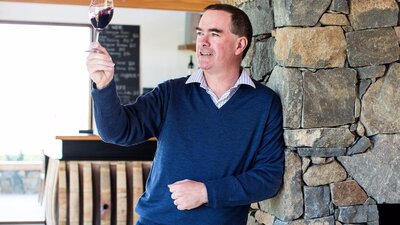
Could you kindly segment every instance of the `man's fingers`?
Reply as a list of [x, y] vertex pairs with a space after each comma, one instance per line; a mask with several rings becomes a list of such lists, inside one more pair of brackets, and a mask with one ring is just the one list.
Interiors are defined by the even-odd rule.
[[96, 58], [90, 58], [92, 59], [88, 59], [86, 64], [88, 69], [89, 73], [91, 73], [99, 71], [111, 71], [113, 70], [115, 65], [111, 60], [107, 60]]
[[99, 66], [94, 66], [90, 68], [88, 68], [89, 75], [90, 74], [98, 72], [112, 72], [113, 70], [113, 68], [112, 67], [97, 65]]
[[185, 180], [181, 180], [174, 183], [173, 185], [181, 184], [189, 181], [188, 179], [183, 179]]
[[179, 210], [188, 210], [193, 209], [187, 206], [189, 205], [181, 203], [179, 200], [175, 200], [174, 203], [174, 204], [177, 208]]
[[93, 52], [94, 53], [90, 53], [87, 57], [87, 61], [89, 62], [96, 61], [102, 61], [110, 63], [113, 63], [112, 58], [109, 56], [108, 56], [101, 54]]
[[171, 184], [168, 185], [170, 192], [173, 192], [177, 190], [178, 188], [179, 190], [179, 185], [188, 181], [190, 180], [186, 179], [184, 180], [176, 181], [175, 183]]
[[115, 65], [114, 63], [106, 61], [100, 60], [90, 60], [92, 61], [88, 61], [87, 64], [88, 67], [95, 67], [100, 66], [105, 68], [109, 68], [113, 69]]
[[189, 208], [184, 207], [186, 206], [181, 205], [177, 205], [177, 209], [180, 210], [189, 210]]
[[109, 53], [108, 52], [104, 47], [99, 44], [101, 43], [96, 42], [92, 42], [90, 45], [90, 49], [93, 50], [93, 51], [104, 55], [110, 57]]
[[182, 197], [182, 194], [178, 192], [174, 192], [171, 194], [171, 198], [175, 200], [179, 198], [180, 197]]

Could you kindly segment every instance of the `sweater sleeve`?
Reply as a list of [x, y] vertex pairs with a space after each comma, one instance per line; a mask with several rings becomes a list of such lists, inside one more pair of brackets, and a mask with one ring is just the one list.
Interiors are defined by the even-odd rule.
[[152, 137], [157, 137], [160, 129], [164, 113], [163, 106], [163, 101], [165, 97], [165, 83], [161, 84], [152, 91], [138, 98], [135, 103], [127, 105], [121, 105], [120, 101], [117, 95], [115, 81], [113, 80], [108, 86], [100, 90], [94, 86], [92, 93], [94, 105], [94, 112], [97, 128], [100, 136], [104, 142], [126, 146], [136, 144], [147, 140]]
[[274, 197], [278, 192], [283, 180], [284, 166], [284, 151], [283, 128], [282, 108], [279, 97], [275, 97], [272, 104], [271, 108], [263, 134], [263, 139], [256, 156], [254, 166], [249, 170], [236, 176], [229, 176], [221, 179], [205, 181], [208, 194], [208, 206], [213, 208], [235, 206], [240, 205], [244, 205]]

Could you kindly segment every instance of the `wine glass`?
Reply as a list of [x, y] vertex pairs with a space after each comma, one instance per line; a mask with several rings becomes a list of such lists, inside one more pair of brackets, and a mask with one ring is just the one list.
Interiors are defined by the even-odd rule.
[[113, 16], [114, 7], [113, 0], [91, 0], [90, 6], [89, 9], [89, 16], [91, 23], [95, 30], [95, 37], [94, 42], [98, 42], [99, 33], [109, 24]]

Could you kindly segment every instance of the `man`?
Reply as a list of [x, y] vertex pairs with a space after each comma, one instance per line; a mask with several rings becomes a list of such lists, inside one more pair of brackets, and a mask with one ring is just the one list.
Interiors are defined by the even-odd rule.
[[92, 53], [88, 56], [87, 65], [90, 76], [95, 84], [93, 89], [94, 109], [99, 134], [105, 142], [123, 145], [132, 145], [156, 136], [158, 144], [151, 172], [146, 183], [146, 190], [135, 207], [140, 217], [137, 225], [156, 225], [160, 224], [173, 225], [245, 225], [247, 220], [249, 204], [273, 197], [281, 185], [284, 167], [282, 113], [279, 97], [264, 85], [250, 79], [249, 75], [241, 66], [241, 61], [250, 45], [252, 36], [251, 24], [246, 14], [236, 7], [217, 3], [206, 8], [197, 28], [196, 52], [200, 70], [187, 77], [167, 81], [161, 84], [151, 92], [138, 98], [134, 104], [121, 106], [115, 91], [115, 84], [113, 79], [114, 65], [106, 50], [97, 43], [92, 44], [92, 48], [101, 53]]

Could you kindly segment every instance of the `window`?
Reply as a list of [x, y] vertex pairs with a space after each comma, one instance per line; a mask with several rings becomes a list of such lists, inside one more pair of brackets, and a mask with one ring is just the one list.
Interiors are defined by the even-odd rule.
[[0, 145], [0, 154], [11, 154], [22, 153], [28, 155], [37, 155], [51, 147], [56, 135], [64, 135], [77, 134], [80, 129], [88, 129], [89, 97], [89, 79], [85, 65], [86, 55], [85, 50], [89, 47], [91, 32], [90, 26], [35, 25], [29, 24], [0, 24], [0, 28], [3, 32], [0, 38], [0, 49], [1, 75], [0, 102], [2, 106], [0, 119], [2, 138]]
[[[81, 25], [50, 25], [10, 23], [0, 23], [0, 61], [1, 67], [0, 102], [1, 106], [0, 115], [1, 132], [0, 153], [0, 211], [5, 212], [0, 214], [0, 222], [33, 221], [44, 221], [44, 212], [37, 201], [40, 188], [40, 173], [33, 171], [24, 171], [20, 168], [33, 168], [31, 167], [19, 167], [5, 160], [19, 160], [26, 164], [32, 160], [42, 160], [42, 152], [57, 155], [60, 147], [55, 139], [56, 135], [71, 135], [78, 134], [79, 130], [88, 130], [90, 84], [85, 64], [88, 49], [91, 37], [91, 27]], [[8, 164], [12, 165], [12, 169], [6, 169]], [[36, 165], [32, 161], [30, 165]]]

